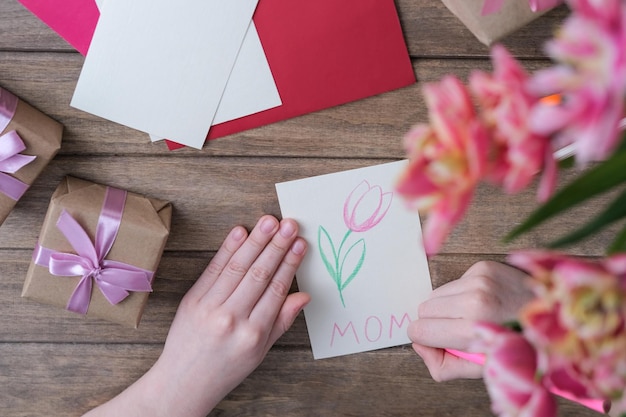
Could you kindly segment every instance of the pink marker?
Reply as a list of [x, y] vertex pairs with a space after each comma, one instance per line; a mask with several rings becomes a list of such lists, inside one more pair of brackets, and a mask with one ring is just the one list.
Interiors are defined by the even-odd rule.
[[[554, 394], [569, 400], [576, 402], [601, 413], [605, 414], [604, 402], [601, 400], [585, 398], [579, 398], [569, 393], [553, 387], [549, 390]], [[450, 349], [446, 349], [447, 352], [458, 357], [480, 365], [484, 365], [485, 359], [484, 354], [471, 353]]]

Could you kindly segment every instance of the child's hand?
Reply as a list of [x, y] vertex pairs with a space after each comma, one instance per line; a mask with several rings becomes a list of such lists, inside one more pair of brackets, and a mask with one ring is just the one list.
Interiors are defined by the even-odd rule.
[[408, 334], [413, 343], [414, 350], [421, 356], [434, 380], [442, 381], [460, 378], [479, 378], [483, 375], [481, 366], [450, 354], [443, 349], [467, 350], [475, 337], [473, 325], [477, 321], [486, 321], [502, 323], [516, 319], [519, 309], [532, 298], [533, 294], [526, 285], [526, 274], [512, 267], [495, 262], [482, 261], [475, 264], [466, 271], [463, 276], [438, 288], [431, 293], [430, 297], [419, 306], [418, 314], [419, 319], [410, 324]]
[[288, 219], [278, 222], [273, 216], [263, 216], [249, 235], [243, 227], [237, 227], [232, 230], [207, 268], [182, 301], [168, 335], [162, 355], [150, 371], [132, 386], [113, 400], [101, 407], [105, 415], [148, 416], [206, 416], [215, 405], [259, 365], [272, 345], [290, 326], [309, 299], [309, 295], [302, 293], [288, 294], [296, 270], [303, 259], [306, 248], [304, 240], [297, 237], [298, 229], [296, 222]]

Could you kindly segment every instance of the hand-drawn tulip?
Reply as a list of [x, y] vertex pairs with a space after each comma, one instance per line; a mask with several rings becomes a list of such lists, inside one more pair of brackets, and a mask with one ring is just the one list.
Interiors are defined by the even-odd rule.
[[[393, 196], [392, 192], [383, 192], [381, 186], [371, 186], [368, 181], [364, 180], [349, 194], [344, 204], [343, 213], [344, 221], [348, 229], [337, 248], [328, 232], [321, 224], [318, 229], [318, 247], [323, 263], [337, 287], [342, 304], [345, 308], [345, 301], [343, 295], [343, 291], [358, 274], [365, 260], [366, 250], [365, 240], [361, 238], [351, 245], [344, 251], [350, 236], [353, 232], [365, 232], [375, 227], [384, 217], [390, 208]], [[350, 271], [345, 280], [343, 274]]]
[[349, 195], [344, 204], [343, 217], [346, 225], [352, 232], [364, 232], [376, 226], [386, 214], [390, 207], [393, 195], [390, 191], [384, 194], [380, 186], [372, 186], [364, 179]]

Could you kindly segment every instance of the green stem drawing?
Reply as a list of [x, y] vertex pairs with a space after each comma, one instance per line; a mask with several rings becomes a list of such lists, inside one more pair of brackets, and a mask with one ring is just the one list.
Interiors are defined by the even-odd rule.
[[[318, 248], [323, 262], [327, 270], [337, 287], [342, 305], [345, 309], [345, 300], [343, 294], [344, 289], [348, 286], [357, 275], [363, 264], [366, 252], [366, 248], [364, 239], [360, 239], [351, 245], [343, 255], [344, 248], [353, 230], [348, 230], [341, 241], [337, 251], [332, 239], [326, 229], [321, 225], [318, 230]], [[343, 281], [345, 262], [358, 257], [352, 270], [345, 280]], [[330, 256], [328, 256], [324, 250], [323, 241], [326, 241], [332, 252], [332, 262]]]

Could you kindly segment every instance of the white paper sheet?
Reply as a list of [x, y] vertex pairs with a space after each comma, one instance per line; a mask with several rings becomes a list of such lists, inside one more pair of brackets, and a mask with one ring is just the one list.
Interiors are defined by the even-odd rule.
[[[282, 102], [253, 20], [244, 37], [241, 48], [234, 65], [213, 121], [212, 126], [279, 106]], [[150, 138], [153, 142], [165, 139], [149, 133]], [[97, 7], [101, 8], [105, 0], [96, 0]]]
[[236, 2], [224, 2], [217, 0], [183, 0], [176, 2], [161, 0], [135, 0], [131, 1], [105, 1], [101, 8], [101, 15], [71, 103], [74, 107], [145, 132], [171, 139], [179, 143], [200, 149], [213, 121], [258, 0], [243, 0]]
[[314, 358], [319, 359], [410, 343], [406, 333], [409, 322], [417, 318], [417, 306], [432, 292], [432, 287], [425, 252], [423, 248], [419, 218], [416, 212], [407, 210], [399, 196], [393, 193], [395, 181], [406, 161], [391, 163], [277, 184], [276, 188], [283, 217], [297, 220], [302, 234], [310, 247], [296, 275], [299, 289], [310, 294], [312, 299], [304, 311]]
[[[239, 53], [229, 78], [215, 116], [212, 125], [219, 124], [282, 105], [279, 93], [261, 43], [256, 27], [252, 21], [245, 36]], [[149, 135], [152, 141], [162, 140], [164, 138], [153, 135]]]

